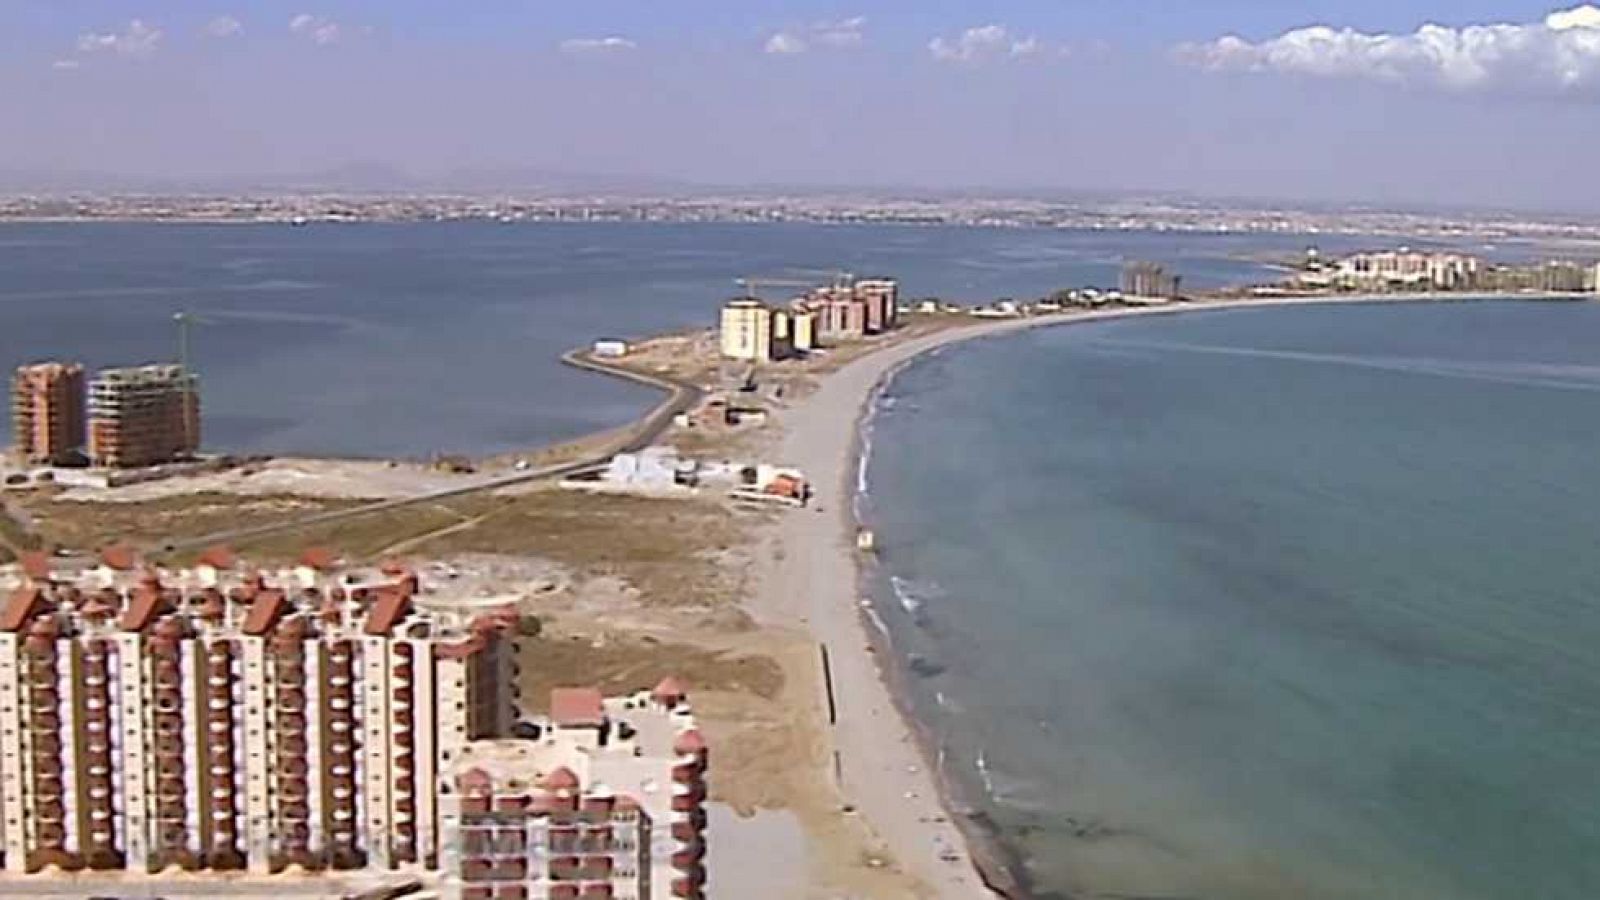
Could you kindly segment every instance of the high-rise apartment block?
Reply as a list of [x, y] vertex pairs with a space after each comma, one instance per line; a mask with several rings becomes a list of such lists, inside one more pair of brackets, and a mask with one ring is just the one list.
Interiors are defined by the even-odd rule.
[[192, 456], [200, 447], [198, 378], [179, 365], [163, 364], [101, 370], [89, 384], [89, 458], [94, 466], [117, 468], [148, 466], [176, 461]]
[[741, 298], [727, 302], [721, 310], [720, 329], [721, 354], [726, 358], [761, 362], [776, 360], [773, 309], [755, 298]]
[[832, 285], [818, 288], [795, 301], [795, 307], [816, 313], [818, 338], [827, 341], [853, 340], [890, 330], [898, 323], [898, 282], [892, 279], [875, 278], [855, 280], [842, 280]]
[[1458, 290], [1475, 286], [1480, 275], [1481, 263], [1477, 257], [1451, 253], [1422, 253], [1403, 249], [1399, 251], [1355, 254], [1338, 261], [1331, 276], [1333, 284], [1341, 288], [1362, 290], [1419, 289]]
[[82, 365], [51, 362], [19, 367], [12, 377], [12, 398], [13, 451], [21, 462], [45, 465], [65, 465], [76, 461], [84, 445], [86, 433], [84, 371]]
[[886, 331], [896, 326], [898, 318], [898, 283], [895, 279], [875, 278], [857, 280], [853, 284], [855, 295], [866, 303], [866, 326], [869, 333]]
[[317, 870], [425, 865], [437, 858], [440, 840], [432, 784], [468, 740], [506, 732], [513, 716], [511, 619], [499, 613], [469, 618], [431, 615], [417, 605], [417, 580], [404, 571], [334, 573], [306, 565], [268, 577], [229, 568], [221, 558], [188, 572], [164, 573], [136, 567], [128, 551], [111, 550], [100, 565], [67, 578], [32, 577], [13, 588], [0, 615], [0, 803], [5, 871], [27, 874], [47, 866], [156, 872], [168, 867], [273, 872], [294, 864]]
[[721, 312], [720, 345], [724, 358], [766, 362], [812, 351], [825, 342], [848, 341], [889, 330], [898, 323], [898, 283], [892, 279], [850, 280], [846, 278], [793, 299], [786, 307], [773, 307], [754, 297], [739, 298], [726, 303]]
[[608, 701], [587, 690], [557, 691], [548, 720], [519, 716], [516, 649], [518, 616], [512, 607], [432, 593], [406, 567], [337, 568], [327, 553], [308, 552], [299, 565], [270, 572], [251, 571], [222, 549], [208, 552], [193, 570], [145, 568], [127, 549], [111, 548], [93, 565], [34, 556], [0, 571], [0, 879], [66, 871], [111, 878], [185, 870], [265, 877], [282, 871], [404, 873], [470, 900], [612, 897], [639, 899], [702, 896], [705, 750], [681, 688], [667, 680], [652, 693]]
[[1121, 276], [1120, 288], [1122, 293], [1129, 297], [1155, 299], [1176, 299], [1180, 296], [1181, 276], [1168, 273], [1163, 266], [1150, 262], [1133, 262], [1124, 266]]

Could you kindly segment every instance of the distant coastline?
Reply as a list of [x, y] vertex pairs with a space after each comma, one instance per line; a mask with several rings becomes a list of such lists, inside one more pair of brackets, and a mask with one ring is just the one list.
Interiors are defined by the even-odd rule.
[[0, 224], [163, 223], [293, 225], [472, 222], [514, 224], [564, 223], [877, 225], [1068, 229], [1114, 233], [1149, 232], [1218, 234], [1248, 238], [1299, 234], [1311, 239], [1373, 236], [1444, 246], [1525, 244], [1592, 249], [1600, 245], [1600, 225], [1579, 217], [1535, 213], [1418, 211], [1344, 208], [1303, 204], [1136, 198], [1066, 198], [1009, 193], [952, 195], [929, 191], [875, 193], [728, 191], [706, 193], [546, 190], [446, 193], [333, 190], [148, 192], [82, 191], [0, 192]]

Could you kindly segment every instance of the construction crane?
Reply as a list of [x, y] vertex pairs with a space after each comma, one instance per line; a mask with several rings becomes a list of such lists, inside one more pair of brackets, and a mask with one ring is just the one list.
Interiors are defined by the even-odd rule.
[[817, 286], [817, 282], [814, 278], [805, 280], [781, 277], [764, 277], [751, 276], [735, 279], [735, 283], [742, 287], [747, 296], [759, 299], [759, 289], [761, 285], [771, 288], [791, 287], [796, 288], [813, 288]]
[[831, 286], [836, 289], [846, 289], [853, 285], [856, 277], [854, 273], [840, 269], [800, 269], [794, 271], [798, 274], [803, 274], [828, 278], [831, 282]]
[[185, 445], [192, 451], [199, 447], [197, 376], [191, 367], [191, 331], [194, 324], [208, 324], [209, 320], [199, 317], [185, 309], [172, 314], [177, 330], [179, 365], [184, 375], [185, 393], [184, 401]]
[[177, 328], [178, 350], [178, 360], [180, 365], [186, 372], [190, 371], [191, 357], [192, 327], [197, 324], [210, 324], [210, 320], [198, 316], [185, 310], [181, 310], [172, 316]]

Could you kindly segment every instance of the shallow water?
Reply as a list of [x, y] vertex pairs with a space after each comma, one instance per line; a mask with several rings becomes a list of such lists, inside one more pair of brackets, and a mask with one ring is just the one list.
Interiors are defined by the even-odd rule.
[[1600, 304], [1459, 303], [1211, 312], [1049, 329], [952, 348], [901, 373], [874, 418], [865, 513], [878, 531], [884, 582], [877, 609], [912, 667], [913, 701], [942, 744], [949, 770], [1027, 862], [1041, 896], [1218, 898], [1592, 898], [1600, 895], [1600, 594]]

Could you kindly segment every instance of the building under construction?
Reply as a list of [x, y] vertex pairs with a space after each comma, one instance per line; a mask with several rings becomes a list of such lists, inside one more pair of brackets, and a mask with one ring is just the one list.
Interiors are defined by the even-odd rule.
[[81, 365], [50, 362], [18, 367], [12, 381], [13, 452], [21, 462], [38, 465], [68, 465], [80, 462], [86, 434], [84, 369]]
[[200, 447], [200, 435], [198, 378], [181, 365], [162, 364], [100, 370], [88, 386], [88, 446], [90, 463], [96, 467], [125, 468], [163, 464], [192, 457]]

